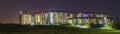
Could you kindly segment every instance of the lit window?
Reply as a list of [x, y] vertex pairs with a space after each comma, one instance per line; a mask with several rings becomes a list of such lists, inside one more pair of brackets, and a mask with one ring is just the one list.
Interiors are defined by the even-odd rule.
[[73, 21], [69, 19], [68, 22], [70, 24], [72, 24]]
[[98, 22], [100, 23], [98, 24], [103, 24], [103, 20], [101, 19], [100, 18]]
[[95, 14], [96, 17], [99, 17], [99, 14]]
[[70, 18], [73, 18], [73, 14], [70, 14]]
[[104, 14], [100, 14], [100, 17], [104, 17]]
[[90, 18], [87, 19], [87, 24], [90, 24]]
[[83, 14], [83, 17], [88, 17], [90, 15], [86, 14]]
[[82, 17], [82, 13], [80, 13], [76, 16], [78, 17]]
[[97, 24], [96, 21], [96, 19], [91, 19], [91, 24]]
[[93, 14], [90, 14], [90, 17], [93, 17]]

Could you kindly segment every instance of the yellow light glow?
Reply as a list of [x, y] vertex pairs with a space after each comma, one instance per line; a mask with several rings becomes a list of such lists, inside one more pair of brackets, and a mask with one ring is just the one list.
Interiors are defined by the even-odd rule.
[[91, 23], [96, 24], [97, 24], [96, 21], [96, 19], [91, 19]]
[[101, 24], [103, 24], [103, 20], [101, 19], [99, 19], [98, 23]]
[[87, 19], [87, 24], [90, 24], [90, 18]]
[[70, 18], [73, 18], [73, 14], [70, 14]]
[[104, 14], [100, 14], [100, 17], [104, 17]]
[[84, 20], [85, 19], [81, 18], [81, 23], [79, 24], [84, 24]]
[[35, 20], [38, 25], [42, 24], [46, 24], [46, 20], [45, 13], [39, 13], [41, 14], [36, 14], [35, 16]]
[[74, 24], [72, 22], [74, 21], [70, 19], [67, 21], [69, 24]]
[[79, 19], [79, 24], [83, 23], [82, 22], [82, 19]]
[[29, 14], [23, 14], [22, 17], [22, 23], [23, 25], [28, 24], [32, 23], [31, 22], [31, 15]]
[[82, 13], [80, 13], [76, 16], [78, 17], [82, 17]]

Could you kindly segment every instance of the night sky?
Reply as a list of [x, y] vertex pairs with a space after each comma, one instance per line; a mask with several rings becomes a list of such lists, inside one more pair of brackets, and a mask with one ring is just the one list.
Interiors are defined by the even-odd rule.
[[118, 0], [0, 0], [0, 22], [9, 23], [18, 23], [18, 18], [19, 10], [22, 10], [24, 12], [30, 11], [29, 12], [37, 10], [35, 9], [46, 10], [50, 8], [53, 8], [57, 10], [64, 10], [77, 12], [80, 11], [78, 12], [83, 11], [84, 13], [84, 11], [99, 12], [105, 12], [106, 14], [106, 12], [111, 16], [120, 16], [120, 1]]

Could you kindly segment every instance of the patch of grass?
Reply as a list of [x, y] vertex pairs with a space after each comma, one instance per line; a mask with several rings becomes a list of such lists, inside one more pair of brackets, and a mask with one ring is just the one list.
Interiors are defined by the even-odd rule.
[[[74, 25], [35, 25], [33, 26], [25, 25], [23, 26], [19, 26], [9, 29], [4, 29], [7, 30], [3, 32], [5, 33], [6, 32], [8, 34], [12, 33], [13, 34], [20, 34], [18, 33], [26, 34], [24, 33], [29, 34], [29, 33], [32, 34], [37, 33], [40, 34], [38, 33], [45, 34], [43, 33], [53, 34], [57, 33], [64, 34], [120, 34], [120, 30], [110, 29], [101, 29], [93, 28], [95, 29], [91, 28], [92, 29], [88, 28], [84, 29], [85, 28], [79, 28]], [[16, 30], [16, 28], [17, 28], [17, 29]], [[2, 31], [1, 30], [1, 32], [2, 32]]]

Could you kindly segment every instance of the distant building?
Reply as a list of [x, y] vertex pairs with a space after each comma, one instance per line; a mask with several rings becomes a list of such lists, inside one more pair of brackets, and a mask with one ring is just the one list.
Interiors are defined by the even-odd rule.
[[46, 24], [46, 20], [47, 16], [46, 18], [46, 13], [42, 13], [36, 12], [33, 17], [34, 17], [35, 23], [35, 24], [40, 25]]
[[19, 11], [19, 23], [20, 25], [22, 23], [22, 19], [21, 21], [22, 17], [22, 11]]
[[[111, 23], [113, 23], [112, 17], [109, 17], [107, 13], [93, 13], [87, 12], [89, 13], [79, 12], [76, 13], [64, 11], [57, 11], [52, 10], [48, 11], [39, 11], [34, 13], [34, 16], [30, 16], [32, 15], [28, 13], [22, 14], [21, 12], [19, 17], [22, 17], [18, 19], [21, 19], [19, 20], [21, 24], [26, 25], [30, 25], [28, 24], [34, 23], [36, 25], [61, 25], [66, 24], [77, 25], [84, 26], [88, 28], [97, 28], [105, 26], [111, 25]], [[82, 28], [82, 27], [81, 26], [81, 28]]]
[[21, 17], [20, 21], [22, 22], [19, 22], [23, 25], [31, 24], [31, 16], [32, 18], [31, 14], [27, 13], [23, 14], [19, 17]]
[[94, 27], [92, 28], [96, 27], [97, 28], [102, 27], [106, 25], [111, 25], [113, 22], [112, 18], [107, 16], [107, 14], [105, 13], [86, 13], [82, 12], [84, 13], [77, 13], [73, 15], [74, 14], [69, 14], [70, 16], [68, 17], [70, 17], [68, 21], [68, 23], [76, 25], [85, 26], [89, 28]]

